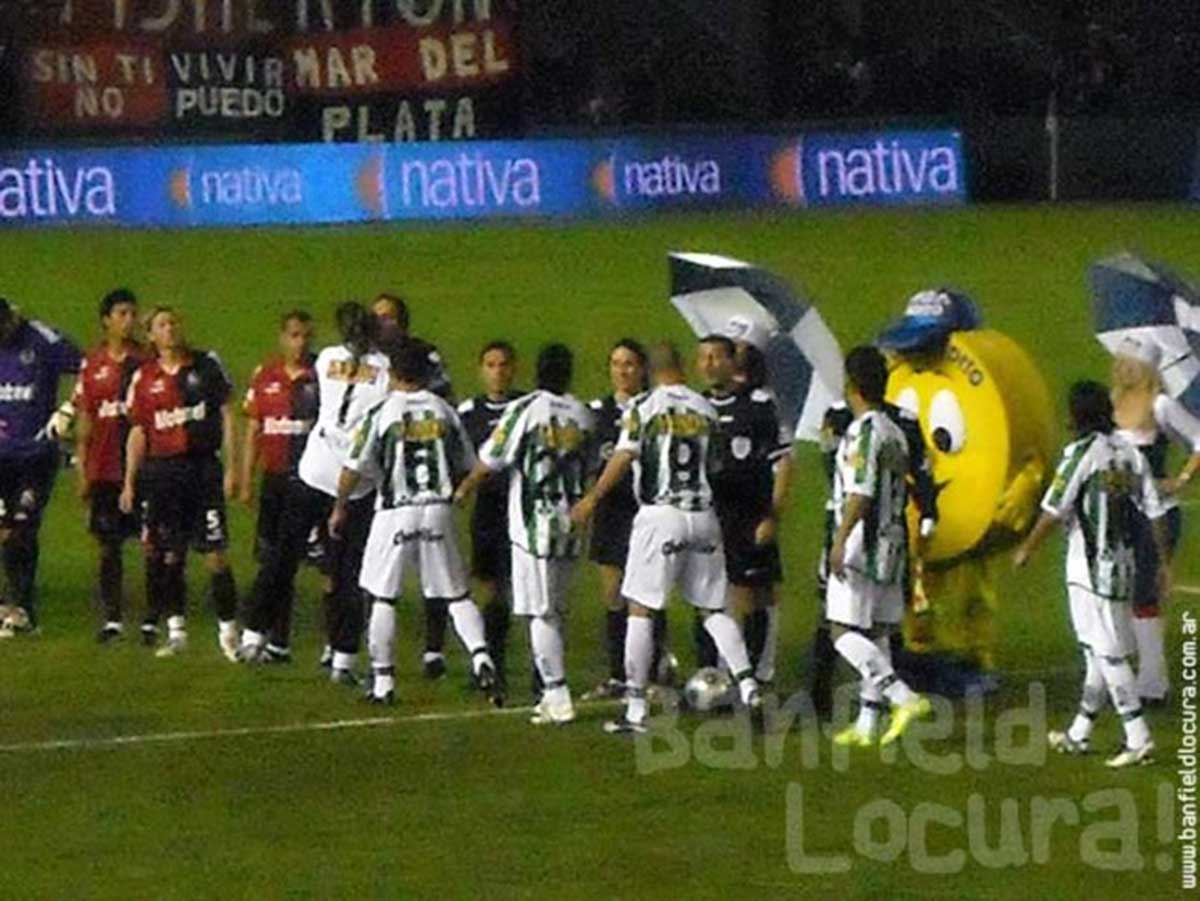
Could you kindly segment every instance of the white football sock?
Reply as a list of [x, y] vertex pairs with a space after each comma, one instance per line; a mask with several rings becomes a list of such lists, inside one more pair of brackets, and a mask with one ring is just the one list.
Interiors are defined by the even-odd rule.
[[1094, 726], [1096, 717], [1103, 708], [1107, 695], [1105, 680], [1096, 656], [1090, 649], [1085, 649], [1084, 653], [1086, 666], [1080, 707], [1067, 733], [1074, 742], [1083, 742], [1089, 739]]
[[1144, 618], [1133, 617], [1132, 622], [1137, 646], [1138, 668], [1136, 683], [1137, 690], [1140, 697], [1156, 699], [1165, 697], [1169, 689], [1169, 679], [1165, 656], [1164, 644], [1165, 622], [1162, 617]]
[[262, 633], [246, 628], [242, 632], [240, 645], [257, 648], [263, 646], [266, 640], [266, 636]]
[[755, 674], [758, 681], [773, 681], [775, 676], [775, 664], [779, 627], [778, 606], [773, 604], [766, 607], [767, 626], [764, 644]]
[[839, 654], [858, 671], [864, 682], [868, 682], [894, 705], [902, 705], [914, 699], [915, 695], [904, 682], [897, 677], [893, 668], [876, 644], [862, 634], [852, 631], [846, 631], [834, 641], [834, 645]]
[[750, 672], [750, 663], [743, 635], [736, 621], [725, 612], [715, 612], [708, 615], [704, 621], [704, 627], [712, 638], [725, 664], [732, 675], [740, 681]]
[[625, 649], [625, 663], [627, 684], [629, 689], [626, 716], [630, 721], [641, 722], [645, 720], [647, 713], [645, 690], [648, 683], [653, 654], [653, 624], [650, 617], [630, 615], [627, 622]]
[[380, 601], [375, 601], [372, 606], [368, 628], [369, 638], [368, 644], [369, 654], [373, 668], [390, 668], [394, 666], [394, 650], [396, 631], [396, 613], [394, 605]]
[[453, 621], [455, 630], [460, 640], [469, 653], [474, 654], [486, 645], [483, 619], [479, 609], [469, 597], [448, 604], [448, 611]]
[[1126, 738], [1126, 746], [1132, 749], [1141, 748], [1150, 738], [1149, 728], [1141, 712], [1141, 702], [1137, 691], [1136, 680], [1131, 667], [1126, 660], [1119, 658], [1099, 658], [1101, 668], [1114, 708], [1121, 718]]
[[237, 632], [237, 625], [235, 620], [222, 620], [224, 621], [219, 621], [218, 628], [219, 635], [223, 638], [231, 634], [236, 636]]
[[181, 615], [171, 615], [167, 621], [169, 637], [173, 638], [177, 636], [182, 636], [186, 634], [186, 624], [185, 617]]
[[342, 670], [349, 671], [353, 669], [356, 659], [356, 655], [352, 653], [334, 651], [332, 659], [332, 668], [335, 670]]
[[559, 687], [564, 679], [564, 644], [561, 631], [561, 620], [555, 615], [541, 617], [530, 617], [530, 643], [535, 662], [544, 684], [548, 687]]

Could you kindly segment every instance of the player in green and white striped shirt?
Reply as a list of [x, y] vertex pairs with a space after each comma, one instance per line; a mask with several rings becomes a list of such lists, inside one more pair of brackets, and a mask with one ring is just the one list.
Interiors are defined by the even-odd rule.
[[406, 570], [416, 565], [424, 597], [445, 602], [458, 634], [472, 658], [473, 672], [480, 689], [495, 689], [495, 667], [487, 651], [482, 618], [470, 595], [466, 566], [459, 551], [451, 504], [456, 480], [476, 461], [471, 443], [454, 408], [424, 387], [429, 373], [428, 344], [410, 339], [399, 342], [389, 351], [392, 390], [383, 402], [372, 408], [356, 432], [338, 483], [337, 501], [329, 521], [331, 535], [336, 536], [345, 520], [347, 503], [364, 473], [374, 473], [377, 490], [375, 508], [358, 585], [373, 597], [369, 631], [369, 647], [374, 677], [371, 701], [387, 704], [394, 703], [395, 600], [401, 593]]
[[886, 361], [876, 347], [860, 346], [846, 356], [846, 401], [854, 417], [837, 449], [834, 485], [835, 530], [828, 556], [830, 572], [826, 590], [826, 614], [836, 650], [862, 675], [858, 722], [834, 736], [836, 744], [866, 747], [874, 742], [885, 699], [893, 705], [891, 723], [879, 740], [882, 745], [896, 740], [912, 720], [930, 711], [929, 701], [913, 692], [896, 674], [891, 661], [889, 631], [898, 628], [903, 612], [902, 576], [908, 560], [904, 518], [907, 499], [907, 442], [903, 432], [881, 408], [888, 377]]
[[714, 510], [709, 476], [717, 458], [712, 452], [712, 435], [719, 416], [710, 401], [686, 385], [678, 349], [665, 343], [650, 350], [650, 367], [656, 388], [636, 401], [626, 417], [616, 448], [595, 486], [572, 511], [572, 519], [581, 524], [590, 519], [598, 500], [616, 487], [632, 465], [634, 473], [634, 491], [641, 507], [634, 521], [621, 593], [630, 604], [626, 641], [627, 708], [623, 719], [606, 723], [605, 730], [614, 733], [645, 733], [648, 708], [646, 693], [653, 652], [652, 611], [663, 609], [675, 584], [688, 602], [705, 614], [704, 625], [732, 672], [744, 704], [753, 710], [761, 709], [761, 697], [738, 624], [724, 611], [727, 589], [726, 564], [721, 531]]
[[1113, 409], [1107, 389], [1097, 382], [1082, 382], [1071, 387], [1069, 405], [1077, 440], [1067, 446], [1043, 502], [1041, 518], [1014, 557], [1015, 564], [1022, 567], [1059, 522], [1068, 529], [1066, 578], [1072, 624], [1085, 657], [1086, 668], [1080, 709], [1067, 732], [1049, 732], [1049, 745], [1062, 753], [1086, 753], [1095, 718], [1104, 705], [1106, 691], [1123, 722], [1126, 746], [1106, 763], [1115, 768], [1150, 762], [1154, 747], [1142, 710], [1130, 658], [1136, 648], [1131, 621], [1136, 571], [1135, 550], [1138, 511], [1152, 521], [1160, 555], [1160, 579], [1165, 579], [1168, 550], [1163, 518], [1165, 511], [1144, 458], [1132, 443], [1114, 432]]
[[479, 462], [455, 494], [459, 503], [494, 470], [511, 469], [508, 516], [512, 558], [511, 583], [514, 615], [529, 617], [531, 650], [545, 690], [531, 720], [534, 724], [565, 723], [576, 718], [565, 676], [563, 630], [568, 584], [581, 548], [580, 534], [569, 517], [571, 507], [582, 497], [592, 454], [593, 417], [585, 405], [568, 393], [573, 369], [572, 354], [563, 344], [550, 344], [540, 351], [537, 362], [537, 390], [512, 402], [491, 436], [481, 449]]

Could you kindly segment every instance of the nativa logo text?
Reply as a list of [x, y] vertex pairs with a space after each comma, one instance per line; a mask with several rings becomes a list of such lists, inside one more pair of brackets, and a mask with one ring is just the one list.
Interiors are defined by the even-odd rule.
[[110, 217], [116, 213], [114, 177], [110, 169], [102, 166], [65, 166], [50, 158], [30, 158], [21, 165], [0, 167], [0, 219], [32, 219]]

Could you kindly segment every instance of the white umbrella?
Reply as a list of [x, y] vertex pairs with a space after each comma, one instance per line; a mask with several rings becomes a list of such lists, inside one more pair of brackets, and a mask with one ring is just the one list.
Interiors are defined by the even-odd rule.
[[671, 302], [698, 336], [721, 334], [753, 344], [765, 353], [769, 384], [778, 398], [781, 416], [794, 426], [797, 440], [819, 441], [824, 412], [843, 396], [843, 360], [840, 347], [814, 305], [801, 298], [784, 280], [765, 270], [742, 261], [718, 255], [697, 253], [670, 253]]

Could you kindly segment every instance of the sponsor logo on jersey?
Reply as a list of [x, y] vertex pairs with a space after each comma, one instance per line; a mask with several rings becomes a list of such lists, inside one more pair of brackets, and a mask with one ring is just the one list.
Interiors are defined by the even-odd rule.
[[267, 417], [263, 422], [263, 435], [283, 435], [294, 436], [307, 434], [311, 429], [313, 420], [300, 420], [283, 417]]
[[0, 386], [0, 402], [29, 402], [33, 400], [35, 392], [35, 386], [31, 384], [2, 383]]
[[123, 402], [116, 400], [106, 400], [99, 405], [97, 413], [98, 418], [103, 419], [117, 418], [125, 414], [126, 410], [126, 406]]
[[194, 405], [177, 407], [167, 410], [159, 410], [155, 412], [154, 425], [156, 430], [164, 431], [193, 422], [205, 420], [207, 413], [206, 403], [202, 401]]

